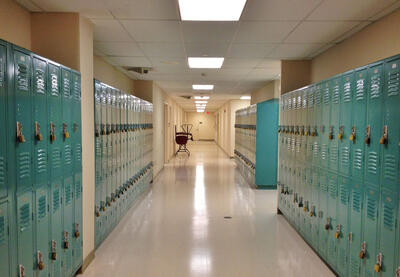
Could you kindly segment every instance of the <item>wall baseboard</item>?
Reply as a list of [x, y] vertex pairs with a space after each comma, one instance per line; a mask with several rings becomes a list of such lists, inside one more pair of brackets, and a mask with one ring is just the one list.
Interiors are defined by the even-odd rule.
[[95, 250], [92, 250], [86, 258], [85, 258], [81, 267], [78, 271], [79, 274], [81, 274], [85, 272], [85, 271], [93, 260], [94, 260], [95, 256]]

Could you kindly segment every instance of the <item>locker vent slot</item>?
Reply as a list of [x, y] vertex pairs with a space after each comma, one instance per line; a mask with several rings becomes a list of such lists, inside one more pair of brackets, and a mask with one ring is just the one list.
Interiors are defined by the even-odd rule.
[[317, 90], [315, 93], [315, 102], [317, 106], [318, 104], [318, 107], [321, 103], [321, 94], [320, 90]]
[[329, 104], [330, 100], [329, 89], [330, 88], [326, 87], [323, 92], [323, 102], [325, 105]]
[[6, 241], [6, 231], [5, 220], [4, 216], [0, 216], [0, 245], [4, 244]]
[[78, 77], [76, 81], [75, 79], [74, 92], [74, 96], [73, 94], [74, 99], [79, 101], [81, 98], [81, 94], [80, 94], [81, 92], [80, 81]]
[[358, 191], [353, 191], [352, 196], [352, 204], [353, 210], [359, 213], [361, 210], [361, 197]]
[[328, 152], [328, 148], [327, 144], [321, 144], [321, 159], [323, 160], [327, 160], [328, 156], [326, 155], [328, 155], [327, 150]]
[[359, 276], [359, 268], [360, 266], [359, 261], [359, 257], [354, 257], [352, 258], [351, 259], [350, 264], [351, 276]]
[[55, 97], [59, 96], [59, 91], [58, 76], [55, 72], [51, 73], [51, 95], [53, 96], [57, 96]]
[[399, 90], [400, 79], [399, 72], [391, 72], [389, 73], [388, 88], [388, 92], [387, 90], [388, 96], [396, 96], [399, 94], [400, 88]]
[[326, 193], [328, 190], [327, 185], [325, 181], [321, 181], [323, 182], [320, 182], [320, 187], [321, 191]]
[[371, 94], [370, 96], [372, 99], [380, 97], [381, 85], [381, 79], [380, 75], [375, 75], [371, 77], [371, 85], [370, 90], [371, 88]]
[[318, 142], [314, 142], [313, 151], [313, 156], [314, 158], [318, 158], [319, 154], [319, 149], [320, 151], [319, 147], [319, 143]]
[[81, 144], [77, 144], [76, 147], [75, 155], [76, 159], [76, 161], [81, 161], [82, 157], [81, 156], [82, 149], [81, 148]]
[[340, 158], [342, 167], [344, 168], [348, 168], [349, 164], [349, 157], [350, 153], [349, 148], [348, 146], [343, 146], [341, 149], [341, 153]]
[[297, 109], [301, 109], [302, 107], [302, 105], [301, 96], [298, 96], [297, 101]]
[[78, 182], [76, 182], [75, 189], [75, 191], [76, 199], [80, 199], [81, 195], [81, 185], [80, 181]]
[[338, 262], [340, 267], [345, 268], [345, 267], [347, 264], [347, 256], [346, 249], [343, 247], [342, 246], [339, 250], [339, 257]]
[[302, 104], [302, 108], [305, 109], [307, 108], [307, 99], [305, 95], [303, 98]]
[[18, 169], [19, 179], [29, 178], [31, 174], [31, 156], [29, 152], [21, 152], [18, 156]]
[[71, 92], [70, 91], [70, 80], [68, 78], [64, 78], [63, 81], [63, 89], [64, 97], [69, 97]]
[[38, 217], [39, 219], [43, 219], [46, 215], [46, 196], [41, 196], [39, 199], [38, 204], [39, 208], [38, 206]]
[[331, 180], [329, 183], [329, 194], [332, 198], [336, 198], [337, 193], [337, 189], [336, 182], [335, 182]]
[[71, 165], [72, 163], [72, 152], [71, 145], [65, 145], [64, 150], [64, 160], [66, 165]]
[[51, 158], [52, 163], [51, 165], [53, 169], [57, 169], [61, 167], [61, 152], [59, 148], [54, 148], [52, 152], [52, 160]]
[[367, 217], [372, 220], [375, 221], [376, 219], [376, 211], [377, 205], [376, 200], [370, 197], [368, 197], [367, 208]]
[[340, 200], [342, 204], [346, 205], [348, 202], [348, 192], [347, 185], [345, 184], [341, 184], [340, 191]]
[[350, 82], [346, 82], [344, 85], [344, 89], [343, 100], [345, 102], [350, 102], [351, 100], [351, 84]]
[[335, 143], [334, 145], [332, 145], [330, 150], [331, 150], [329, 154], [330, 162], [332, 163], [336, 163], [338, 160], [338, 147]]
[[371, 174], [376, 174], [377, 172], [378, 160], [378, 156], [376, 152], [374, 152], [370, 151], [368, 157], [368, 172]]
[[358, 170], [362, 170], [363, 166], [363, 150], [359, 148], [357, 149], [355, 149], [354, 153], [353, 164], [353, 168]]
[[311, 108], [313, 107], [314, 103], [314, 95], [313, 93], [309, 93], [308, 96], [308, 107]]
[[384, 203], [383, 219], [385, 228], [390, 229], [388, 230], [393, 230], [394, 226], [394, 211], [392, 206], [385, 204]]
[[45, 72], [41, 69], [36, 69], [35, 72], [36, 89], [36, 93], [43, 94], [45, 94]]
[[1, 157], [0, 155], [0, 187], [5, 187], [5, 182], [6, 182], [5, 178], [6, 174], [5, 161], [4, 157]]
[[71, 204], [72, 198], [72, 196], [71, 185], [69, 184], [65, 186], [65, 205], [67, 205]]
[[37, 152], [37, 173], [43, 173], [47, 172], [47, 154], [46, 149], [38, 149]]
[[390, 154], [386, 154], [384, 157], [384, 178], [387, 179], [394, 181], [396, 181], [396, 172], [397, 174], [396, 165], [396, 158], [394, 155]]
[[30, 217], [31, 219], [30, 212], [30, 205], [27, 203], [26, 203], [19, 208], [20, 219], [19, 220], [20, 230], [22, 230], [30, 227]]
[[60, 193], [59, 189], [58, 189], [53, 192], [53, 213], [57, 212], [60, 207]]
[[356, 91], [356, 95], [355, 97], [357, 101], [361, 101], [364, 100], [365, 88], [364, 82], [365, 83], [364, 79], [359, 79], [361, 80], [357, 80]]
[[18, 63], [17, 68], [17, 88], [20, 90], [24, 91], [28, 91], [28, 87], [29, 83], [28, 78], [28, 68], [25, 64], [21, 63]]
[[332, 100], [334, 104], [338, 104], [340, 101], [339, 86], [337, 83], [333, 88], [333, 91]]

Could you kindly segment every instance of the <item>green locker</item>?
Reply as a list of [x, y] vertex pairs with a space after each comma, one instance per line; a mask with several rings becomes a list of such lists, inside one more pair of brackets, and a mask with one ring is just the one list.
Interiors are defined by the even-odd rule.
[[378, 185], [380, 181], [381, 168], [381, 149], [382, 147], [379, 141], [382, 135], [382, 118], [381, 116], [383, 111], [382, 107], [383, 99], [383, 63], [381, 62], [371, 65], [368, 69], [368, 88], [367, 92], [368, 98], [367, 121], [367, 126], [365, 142], [366, 142], [366, 162], [365, 179], [369, 182], [375, 185]]
[[73, 260], [74, 258], [73, 264], [73, 268], [76, 270], [81, 266], [83, 257], [82, 238], [82, 228], [83, 224], [82, 219], [82, 173], [79, 171], [75, 173], [74, 180], [74, 225], [73, 235], [74, 239]]
[[63, 254], [63, 260], [62, 264], [63, 270], [63, 275], [68, 276], [72, 273], [73, 259], [72, 255], [73, 241], [74, 226], [73, 221], [74, 201], [73, 197], [74, 191], [73, 179], [71, 175], [68, 177], [64, 178], [64, 184], [63, 191], [64, 189], [63, 204], [63, 234], [62, 238]]
[[50, 194], [50, 232], [51, 236], [50, 245], [50, 261], [49, 265], [50, 269], [50, 276], [55, 277], [61, 277], [62, 275], [61, 265], [63, 248], [63, 237], [62, 198], [63, 193], [62, 191], [61, 178], [58, 182], [53, 179], [51, 183]]
[[68, 178], [72, 174], [73, 164], [73, 153], [71, 136], [72, 122], [72, 116], [73, 112], [72, 107], [72, 86], [71, 82], [72, 76], [70, 70], [62, 67], [61, 70], [61, 84], [62, 102], [62, 137], [60, 138], [63, 142], [63, 168], [64, 178]]
[[339, 173], [345, 176], [350, 176], [351, 150], [351, 140], [350, 142], [352, 127], [352, 121], [353, 99], [352, 94], [354, 90], [353, 88], [354, 84], [353, 79], [353, 72], [342, 74], [342, 79], [340, 83], [340, 111], [339, 128], [337, 138], [339, 146]]
[[73, 151], [73, 168], [74, 172], [82, 172], [82, 144], [81, 139], [82, 135], [81, 128], [81, 78], [79, 73], [72, 71], [72, 103], [71, 101], [72, 109], [71, 107], [72, 113], [72, 120], [71, 124], [72, 134], [71, 138]]
[[349, 276], [353, 276], [355, 277], [360, 276], [360, 268], [361, 264], [360, 253], [363, 249], [362, 231], [364, 231], [362, 217], [363, 219], [364, 193], [364, 189], [363, 182], [352, 178], [350, 188], [350, 198], [349, 221], [349, 272]]
[[336, 269], [337, 267], [337, 250], [335, 232], [336, 234], [338, 224], [337, 219], [337, 207], [338, 185], [338, 175], [332, 173], [328, 173], [328, 192], [327, 223], [326, 221], [327, 226], [326, 231], [328, 235], [328, 240], [327, 255], [328, 261], [331, 266]]
[[106, 208], [107, 198], [107, 187], [109, 175], [108, 160], [109, 159], [108, 154], [108, 144], [109, 130], [107, 120], [107, 94], [105, 86], [101, 85], [101, 117], [102, 123], [101, 123], [102, 157], [102, 168], [101, 173], [102, 171], [101, 196], [101, 201], [100, 203], [101, 211], [104, 212]]
[[328, 80], [327, 82], [321, 84], [321, 88], [322, 90], [321, 94], [322, 102], [321, 113], [322, 121], [320, 127], [320, 140], [321, 144], [320, 155], [320, 162], [319, 166], [327, 169], [329, 164], [329, 142], [330, 124], [331, 100], [330, 84]]
[[[7, 46], [0, 40], [0, 126], [1, 130], [7, 130], [6, 119], [6, 103], [7, 97], [6, 92], [7, 94], [6, 85], [7, 85], [6, 81], [7, 75], [6, 77], [7, 57]], [[8, 196], [7, 170], [6, 166], [7, 158], [7, 147], [0, 147], [0, 199]], [[7, 141], [6, 132], [0, 132], [0, 144], [6, 145]]]
[[4, 276], [5, 277], [10, 276], [10, 265], [9, 244], [9, 234], [8, 230], [9, 226], [8, 215], [8, 202], [2, 202], [4, 203], [0, 203], [0, 276]]
[[313, 155], [312, 162], [313, 166], [315, 166], [320, 167], [322, 163], [321, 162], [321, 140], [320, 131], [322, 123], [322, 93], [321, 86], [322, 85], [318, 84], [315, 86], [314, 95], [314, 110], [313, 114], [314, 116], [314, 120], [313, 124], [314, 124], [311, 129], [311, 135], [313, 138]]
[[102, 139], [103, 135], [101, 117], [101, 84], [96, 80], [94, 81], [95, 93], [95, 210], [95, 242], [96, 248], [99, 244], [100, 240], [100, 225], [101, 205], [102, 193], [101, 189], [102, 183]]
[[48, 210], [49, 204], [48, 187], [46, 183], [45, 185], [35, 190], [35, 217], [34, 215], [35, 223], [35, 242], [36, 240], [35, 251], [36, 256], [35, 263], [35, 269], [37, 273], [36, 277], [37, 276], [48, 276], [49, 272], [49, 265], [50, 245], [49, 236], [50, 238], [49, 229], [49, 214]]
[[311, 166], [313, 155], [313, 149], [314, 137], [311, 136], [311, 131], [314, 125], [315, 120], [314, 119], [314, 90], [315, 88], [316, 87], [312, 86], [307, 89], [307, 118], [305, 126], [304, 134], [307, 138], [306, 139], [306, 163]]
[[319, 172], [318, 168], [314, 167], [312, 170], [312, 198], [309, 211], [309, 215], [311, 219], [311, 237], [312, 235], [311, 243], [313, 247], [317, 250], [319, 247], [318, 243], [319, 239], [319, 220], [318, 216], [319, 204]]
[[18, 258], [17, 262], [18, 266], [19, 276], [33, 276], [34, 268], [35, 270], [34, 262], [36, 258], [34, 254], [33, 237], [33, 225], [32, 218], [33, 212], [32, 197], [32, 193], [33, 192], [29, 191], [24, 193], [17, 196], [17, 201], [16, 205], [17, 213], [17, 246]]
[[335, 233], [337, 252], [337, 270], [341, 276], [346, 276], [348, 271], [349, 251], [348, 245], [349, 239], [349, 227], [348, 223], [349, 221], [348, 214], [349, 216], [350, 186], [351, 182], [349, 177], [345, 176], [339, 176], [338, 185], [337, 212], [337, 218], [336, 225], [334, 229]]
[[333, 172], [338, 172], [339, 156], [339, 143], [338, 139], [339, 135], [339, 118], [341, 113], [340, 106], [340, 98], [341, 76], [333, 78], [329, 83], [331, 98], [331, 104], [330, 121], [328, 129], [328, 138], [329, 140], [328, 145], [329, 169]]
[[352, 132], [350, 136], [352, 140], [351, 151], [352, 164], [351, 169], [351, 174], [354, 179], [359, 180], [363, 180], [364, 176], [365, 160], [365, 145], [366, 145], [364, 141], [366, 133], [366, 122], [367, 100], [367, 68], [362, 68], [355, 71], [354, 74], [354, 82], [353, 109]]
[[[319, 225], [318, 231], [319, 235], [319, 243], [318, 241], [319, 248], [319, 252], [323, 258], [327, 259], [327, 254], [328, 240], [329, 232], [331, 225], [327, 211], [328, 209], [328, 177], [325, 170], [321, 169], [319, 175], [319, 209], [318, 213]], [[327, 231], [327, 227], [329, 228]]]
[[[107, 147], [107, 165], [106, 167], [108, 171], [108, 175], [106, 189], [106, 201], [108, 206], [111, 206], [111, 197], [113, 192], [112, 189], [113, 176], [114, 172], [113, 165], [113, 143], [112, 138], [113, 140], [112, 132], [113, 134], [112, 115], [112, 104], [111, 100], [112, 97], [111, 92], [111, 88], [107, 87], [106, 90], [107, 94], [106, 98], [107, 108], [107, 121], [106, 121], [108, 126]], [[108, 225], [108, 220], [107, 223]]]
[[32, 71], [31, 66], [31, 56], [23, 50], [15, 47], [13, 48], [14, 70], [14, 109], [16, 122], [11, 123], [15, 126], [16, 142], [15, 148], [16, 166], [16, 183], [18, 191], [25, 191], [31, 188], [33, 183], [32, 154], [32, 136], [32, 106], [31, 102], [32, 98], [31, 81], [31, 75]]

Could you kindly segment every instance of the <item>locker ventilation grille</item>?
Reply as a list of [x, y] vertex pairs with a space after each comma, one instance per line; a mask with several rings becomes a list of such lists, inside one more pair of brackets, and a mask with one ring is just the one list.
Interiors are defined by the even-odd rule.
[[81, 148], [81, 144], [77, 144], [76, 147], [75, 155], [76, 161], [79, 161], [77, 162], [81, 161], [81, 153], [82, 149]]
[[80, 82], [79, 78], [76, 78], [75, 82], [74, 83], [74, 96], [73, 94], [74, 99], [79, 101], [81, 98], [80, 92], [81, 92]]
[[341, 165], [342, 169], [347, 170], [349, 165], [349, 155], [350, 155], [349, 151], [349, 147], [347, 146], [343, 146], [341, 149], [341, 156], [340, 154]]
[[35, 72], [35, 77], [36, 89], [36, 93], [43, 94], [45, 94], [45, 72], [41, 69], [36, 69]]
[[6, 237], [6, 233], [5, 220], [4, 216], [0, 216], [0, 245], [5, 243], [6, 238], [4, 237]]
[[0, 156], [0, 187], [4, 188], [5, 186], [5, 181], [6, 183], [5, 176], [6, 172], [5, 167], [5, 160], [4, 158]]
[[363, 150], [359, 148], [357, 149], [355, 149], [354, 153], [353, 164], [353, 168], [361, 171], [363, 167]]
[[359, 276], [359, 266], [360, 268], [359, 258], [357, 255], [356, 257], [352, 257], [350, 262], [351, 272], [351, 276]]
[[323, 92], [323, 103], [326, 105], [328, 105], [330, 101], [329, 89], [330, 88], [326, 87]]
[[313, 107], [314, 103], [314, 92], [313, 94], [312, 92], [308, 94], [308, 107], [311, 108]]
[[318, 142], [314, 142], [313, 150], [313, 154], [314, 158], [318, 158], [319, 154], [319, 146]]
[[394, 181], [396, 181], [396, 176], [397, 172], [396, 167], [396, 158], [394, 155], [390, 154], [386, 154], [384, 157], [384, 178], [387, 179]]
[[52, 154], [51, 165], [53, 169], [57, 169], [61, 167], [61, 152], [59, 148], [58, 147], [53, 149]]
[[71, 92], [70, 91], [71, 87], [70, 89], [70, 81], [69, 79], [64, 77], [63, 82], [63, 93], [64, 97], [69, 97]]
[[334, 167], [335, 166], [337, 165], [338, 157], [338, 148], [337, 144], [333, 144], [331, 147], [329, 155], [330, 161]]
[[381, 87], [381, 77], [379, 75], [375, 75], [371, 77], [370, 91], [371, 95], [370, 96], [372, 99], [380, 97]]
[[333, 94], [332, 99], [334, 104], [339, 104], [340, 101], [339, 86], [337, 83], [333, 88]]
[[30, 205], [27, 203], [23, 205], [19, 208], [20, 219], [19, 220], [20, 229], [22, 230], [27, 228], [30, 227]]
[[361, 210], [361, 197], [358, 191], [353, 191], [352, 196], [352, 204], [353, 210], [359, 213]]
[[81, 182], [79, 181], [76, 182], [75, 191], [76, 199], [80, 199], [81, 195]]
[[24, 91], [28, 91], [28, 83], [29, 85], [28, 76], [28, 68], [25, 64], [21, 63], [18, 63], [17, 68], [17, 88], [20, 90]]
[[376, 152], [369, 152], [368, 159], [368, 173], [375, 175], [377, 172], [378, 160], [378, 156]]
[[336, 182], [332, 180], [330, 180], [329, 183], [329, 193], [330, 197], [334, 198], [335, 199], [337, 195], [337, 189]]
[[47, 154], [46, 149], [42, 148], [37, 150], [37, 173], [41, 174], [42, 173], [46, 173], [47, 171]]
[[375, 221], [376, 219], [376, 200], [370, 197], [368, 197], [367, 208], [367, 217], [372, 220]]
[[71, 145], [65, 145], [64, 150], [64, 159], [65, 165], [71, 165], [72, 163], [72, 152]]
[[57, 212], [60, 206], [60, 193], [59, 189], [56, 189], [53, 193], [53, 200], [52, 198], [53, 206], [53, 213]]
[[65, 204], [67, 205], [71, 204], [72, 196], [71, 185], [69, 184], [68, 183], [65, 187]]
[[341, 184], [340, 191], [340, 200], [343, 205], [347, 205], [348, 201], [348, 193], [347, 184]]
[[326, 155], [328, 155], [327, 150], [328, 152], [328, 148], [327, 144], [321, 144], [321, 159], [323, 160], [327, 160], [328, 156]]
[[359, 79], [361, 80], [357, 80], [356, 91], [356, 95], [355, 97], [357, 101], [359, 101], [364, 100], [365, 96], [365, 84], [364, 86], [365, 80], [363, 79]]
[[387, 90], [388, 96], [396, 96], [399, 94], [400, 88], [399, 90], [400, 82], [400, 76], [399, 72], [391, 72], [390, 74], [389, 72], [388, 88], [388, 92]]
[[38, 206], [38, 218], [40, 219], [44, 219], [42, 218], [46, 217], [46, 196], [41, 196], [39, 199], [38, 204], [39, 208]]
[[52, 72], [51, 75], [51, 95], [57, 97], [59, 96], [59, 91], [58, 76], [56, 72]]
[[29, 152], [21, 152], [18, 156], [18, 176], [20, 180], [22, 179], [29, 178], [31, 175], [31, 156]]
[[321, 103], [321, 93], [319, 89], [315, 92], [315, 102], [317, 106], [318, 104], [318, 107]]
[[351, 84], [352, 83], [348, 82], [344, 84], [344, 88], [343, 101], [346, 102], [350, 102], [352, 97], [351, 96]]
[[383, 219], [385, 228], [390, 229], [388, 230], [393, 230], [394, 224], [394, 211], [392, 206], [385, 204], [384, 206]]

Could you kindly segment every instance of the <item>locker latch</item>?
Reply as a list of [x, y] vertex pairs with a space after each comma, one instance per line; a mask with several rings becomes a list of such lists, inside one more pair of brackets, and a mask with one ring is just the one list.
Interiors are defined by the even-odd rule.
[[74, 134], [78, 129], [78, 124], [76, 123], [73, 124], [73, 128]]
[[35, 136], [36, 140], [41, 141], [43, 140], [43, 137], [41, 133], [40, 132], [40, 126], [38, 122], [35, 122]]
[[74, 231], [75, 238], [79, 238], [80, 237], [79, 224], [77, 223], [75, 223], [75, 233]]
[[69, 244], [68, 237], [69, 235], [67, 231], [64, 231], [64, 249], [69, 249]]
[[309, 208], [308, 207], [308, 201], [304, 201], [304, 205], [303, 210], [304, 212], [308, 212]]
[[17, 141], [21, 143], [25, 143], [25, 138], [22, 132], [22, 124], [19, 122], [17, 122], [16, 125], [16, 129]]
[[331, 140], [333, 139], [333, 126], [330, 126], [329, 129], [329, 137], [328, 135], [330, 141]]
[[374, 268], [375, 272], [380, 272], [382, 268], [382, 261], [383, 257], [382, 253], [379, 253], [377, 256], [376, 265], [375, 263]]
[[50, 123], [50, 141], [52, 142], [56, 140], [55, 130], [55, 126], [54, 123]]
[[302, 126], [301, 127], [300, 135], [303, 136], [305, 135], [305, 128], [306, 127]]
[[380, 140], [380, 144], [387, 144], [388, 136], [388, 128], [386, 124], [383, 129], [383, 134]]
[[311, 131], [311, 136], [315, 137], [317, 134], [317, 126], [314, 126], [312, 133]]
[[331, 226], [331, 220], [328, 216], [327, 221], [327, 222], [325, 226], [325, 230], [328, 230], [326, 231], [330, 230]]
[[25, 273], [25, 269], [23, 265], [19, 265], [19, 277], [26, 277]]
[[63, 130], [64, 138], [67, 139], [70, 137], [67, 127], [67, 124], [65, 123], [63, 123]]
[[37, 251], [37, 267], [40, 271], [44, 269], [45, 265], [43, 261], [43, 257], [41, 252], [39, 251]]
[[350, 141], [353, 141], [354, 143], [356, 136], [356, 126], [354, 126], [353, 125], [352, 130], [350, 137], [349, 136]]
[[106, 134], [105, 129], [104, 123], [103, 125], [102, 123], [100, 127], [101, 131], [101, 135], [105, 135]]
[[104, 213], [106, 210], [106, 203], [103, 201], [101, 201], [101, 209]]
[[400, 267], [398, 267], [396, 271], [396, 277], [400, 277]]
[[364, 140], [365, 144], [368, 144], [369, 146], [370, 142], [370, 137], [371, 129], [369, 125], [366, 127], [366, 135]]
[[338, 139], [341, 140], [343, 139], [344, 131], [344, 126], [342, 126], [344, 125], [340, 126], [339, 130]]
[[298, 207], [303, 207], [304, 205], [303, 201], [303, 197], [299, 197], [299, 202]]
[[336, 228], [335, 237], [337, 239], [339, 239], [341, 236], [341, 224], [337, 224]]
[[313, 206], [315, 205], [311, 206], [309, 214], [310, 218], [311, 217], [315, 216], [315, 206]]
[[96, 217], [100, 217], [100, 210], [97, 204], [95, 207], [95, 213]]
[[295, 128], [295, 135], [299, 135], [300, 133], [300, 128], [301, 127], [297, 126]]
[[366, 242], [364, 242], [366, 241], [362, 242], [361, 246], [361, 250], [359, 255], [360, 259], [364, 259], [366, 255]]
[[51, 242], [51, 260], [53, 260], [53, 261], [57, 260], [56, 242], [57, 241], [53, 240]]
[[352, 232], [349, 232], [348, 237], [349, 242], [352, 243], [353, 239], [353, 235]]

